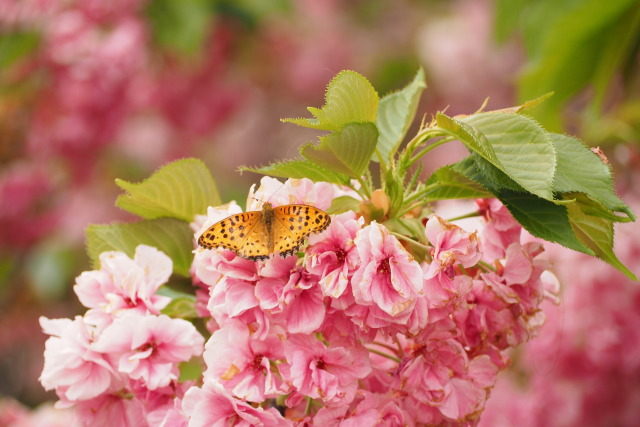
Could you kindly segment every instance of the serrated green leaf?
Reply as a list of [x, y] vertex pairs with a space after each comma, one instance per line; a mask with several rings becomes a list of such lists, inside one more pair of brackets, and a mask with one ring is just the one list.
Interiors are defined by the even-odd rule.
[[556, 166], [556, 153], [550, 137], [534, 120], [522, 115], [502, 113], [482, 113], [463, 118], [462, 121], [474, 127], [484, 135], [491, 145], [500, 163], [498, 168], [527, 191], [547, 200], [553, 200], [553, 183]]
[[151, 220], [143, 220], [132, 223], [117, 223], [106, 225], [90, 225], [86, 231], [86, 238], [87, 252], [95, 269], [99, 267], [99, 255], [106, 251], [121, 251], [132, 257], [135, 252], [135, 248], [140, 244], [145, 244], [159, 249], [172, 259], [174, 273], [188, 277], [192, 260], [193, 240], [193, 232], [187, 223], [173, 218], [163, 218]]
[[351, 71], [342, 71], [329, 83], [326, 94], [326, 104], [320, 109], [311, 107], [307, 109], [316, 118], [312, 119], [300, 118], [296, 119], [282, 119], [283, 122], [292, 123], [315, 129], [333, 131], [339, 131], [346, 125], [351, 123], [370, 122], [375, 123], [379, 100], [378, 94], [368, 80], [358, 73]]
[[349, 183], [349, 177], [343, 174], [334, 173], [307, 160], [300, 159], [298, 160], [292, 160], [273, 163], [269, 165], [257, 168], [241, 167], [240, 171], [248, 171], [276, 177], [300, 179], [307, 178], [315, 182], [322, 181], [344, 185]]
[[533, 235], [548, 241], [555, 242], [567, 247], [590, 255], [594, 255], [593, 251], [578, 238], [572, 228], [566, 206], [556, 204], [528, 193], [519, 193], [508, 190], [499, 195], [498, 199], [504, 204], [513, 216], [523, 227]]
[[120, 179], [116, 180], [116, 184], [128, 193], [117, 197], [116, 206], [147, 219], [170, 217], [177, 218], [189, 222], [198, 214], [205, 214], [208, 206], [218, 206], [221, 202], [216, 185], [209, 171], [202, 161], [190, 158], [178, 160], [163, 167], [141, 183], [131, 183]]
[[174, 298], [165, 308], [161, 310], [161, 313], [169, 316], [173, 318], [191, 319], [199, 317], [195, 307], [196, 302], [195, 297], [191, 296], [189, 297], [184, 297]]
[[439, 200], [480, 198], [488, 198], [493, 196], [484, 187], [469, 179], [464, 175], [456, 171], [450, 166], [445, 166], [435, 171], [429, 178], [426, 183], [426, 188], [429, 190], [424, 192], [424, 198], [425, 202], [429, 202]]
[[320, 144], [316, 146], [311, 144], [301, 147], [301, 154], [308, 160], [334, 173], [347, 175], [352, 178], [360, 178], [367, 167], [375, 150], [378, 134], [375, 124], [371, 122], [365, 123], [351, 123], [345, 126], [341, 132], [335, 132], [320, 139]]
[[330, 207], [325, 211], [329, 214], [338, 214], [350, 211], [358, 212], [361, 201], [349, 196], [341, 196], [333, 199]]
[[378, 140], [376, 151], [378, 160], [388, 164], [404, 139], [409, 128], [414, 119], [421, 95], [426, 86], [424, 71], [421, 67], [412, 82], [404, 88], [396, 92], [386, 95], [381, 99], [378, 107], [376, 125], [380, 133]]
[[549, 134], [557, 152], [557, 169], [554, 186], [554, 190], [561, 193], [574, 192], [584, 193], [596, 201], [600, 202], [610, 210], [617, 212], [624, 212], [631, 221], [636, 217], [626, 204], [617, 196], [615, 192], [610, 168], [594, 153], [579, 140], [565, 135], [555, 134]]
[[439, 111], [436, 116], [436, 122], [439, 127], [451, 135], [455, 137], [467, 147], [469, 151], [481, 156], [498, 168], [503, 169], [491, 144], [484, 135], [475, 128], [462, 121], [450, 117]]
[[[525, 192], [521, 187], [520, 191], [501, 186], [497, 183], [510, 179], [500, 171], [481, 158], [474, 159], [469, 157], [452, 166], [453, 170], [459, 172], [471, 180], [482, 185], [505, 205], [515, 219], [528, 231], [533, 235], [548, 241], [555, 242], [567, 247], [591, 255], [595, 254], [579, 240], [571, 228], [566, 207]], [[492, 169], [495, 177], [504, 176], [495, 180], [486, 178], [482, 170], [476, 166], [484, 161], [486, 170]]]
[[637, 277], [618, 259], [613, 251], [613, 239], [614, 235], [613, 224], [611, 220], [603, 218], [602, 215], [592, 215], [596, 209], [607, 210], [603, 206], [589, 199], [583, 194], [574, 193], [566, 196], [576, 199], [575, 203], [568, 204], [567, 207], [571, 226], [574, 232], [582, 242], [594, 252], [597, 257], [608, 263], [620, 271], [632, 280], [637, 280]]

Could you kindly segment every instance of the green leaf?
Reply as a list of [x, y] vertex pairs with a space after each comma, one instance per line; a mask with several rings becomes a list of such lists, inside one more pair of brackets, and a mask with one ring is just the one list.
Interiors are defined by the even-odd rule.
[[424, 192], [424, 201], [429, 202], [439, 200], [482, 198], [488, 198], [493, 196], [484, 187], [469, 179], [464, 175], [456, 171], [450, 166], [445, 166], [435, 171], [429, 178], [426, 183], [427, 191]]
[[366, 123], [351, 123], [345, 126], [341, 132], [335, 132], [320, 139], [320, 144], [316, 146], [311, 144], [301, 147], [301, 154], [308, 160], [334, 173], [343, 174], [353, 178], [359, 178], [367, 168], [375, 150], [378, 132], [376, 127], [372, 122]]
[[635, 220], [634, 214], [624, 202], [617, 196], [615, 192], [610, 168], [594, 153], [579, 140], [565, 135], [555, 134], [550, 134], [553, 143], [557, 154], [557, 171], [554, 186], [554, 190], [561, 193], [576, 192], [584, 193], [592, 199], [601, 203], [607, 208], [612, 211], [625, 213], [629, 220]]
[[386, 173], [384, 185], [384, 192], [389, 198], [389, 209], [388, 216], [395, 216], [396, 213], [401, 210], [405, 197], [405, 193], [408, 193], [411, 187], [405, 188], [402, 178], [398, 176], [397, 170], [394, 168], [390, 168]]
[[197, 382], [201, 378], [203, 370], [203, 365], [201, 357], [194, 357], [188, 361], [179, 364], [179, 370], [180, 372], [178, 381], [182, 383], [188, 381], [192, 381]]
[[556, 166], [556, 153], [550, 137], [534, 120], [518, 114], [496, 113], [483, 113], [465, 117], [462, 121], [474, 127], [484, 135], [491, 145], [501, 165], [499, 169], [521, 186], [527, 191], [544, 199], [553, 200], [553, 183]]
[[39, 41], [39, 36], [35, 32], [25, 31], [15, 31], [13, 32], [8, 32], [4, 34], [0, 34], [0, 69], [5, 69], [16, 61], [32, 52], [38, 47]]
[[556, 204], [528, 193], [519, 193], [508, 190], [503, 192], [497, 197], [507, 208], [516, 220], [528, 231], [533, 235], [548, 241], [555, 242], [567, 247], [590, 255], [594, 255], [593, 251], [578, 238], [572, 229], [569, 215], [565, 206]]
[[338, 214], [343, 213], [348, 211], [352, 211], [357, 212], [362, 202], [361, 201], [349, 196], [341, 196], [333, 199], [331, 205], [326, 212], [329, 214]]
[[613, 251], [613, 241], [614, 233], [612, 221], [601, 217], [604, 215], [593, 215], [594, 211], [601, 210], [606, 212], [606, 208], [589, 199], [580, 193], [566, 195], [573, 198], [577, 201], [567, 205], [572, 229], [582, 242], [592, 250], [597, 257], [610, 264], [620, 271], [632, 280], [637, 280], [637, 277], [626, 267], [622, 264]]
[[[595, 254], [579, 240], [571, 228], [566, 207], [538, 197], [536, 195], [525, 192], [521, 187], [519, 192], [511, 187], [500, 186], [500, 183], [509, 179], [506, 175], [480, 157], [475, 158], [469, 157], [453, 165], [453, 169], [475, 182], [481, 184], [505, 205], [515, 219], [528, 231], [533, 235], [548, 241], [556, 242], [567, 247], [591, 255]], [[487, 178], [484, 174], [484, 170], [492, 170], [492, 175], [499, 178]], [[482, 169], [476, 165], [485, 163]]]
[[495, 166], [501, 169], [502, 167], [494, 150], [491, 144], [484, 135], [475, 128], [461, 121], [450, 117], [439, 111], [436, 116], [436, 123], [441, 128], [464, 144], [470, 152], [473, 152], [481, 156]]
[[421, 220], [417, 218], [402, 218], [397, 217], [389, 219], [382, 224], [392, 232], [405, 236], [410, 236], [413, 240], [402, 239], [398, 239], [402, 242], [408, 244], [411, 253], [418, 262], [422, 262], [426, 257], [428, 253], [428, 248], [426, 247], [429, 243], [426, 237], [425, 227]]
[[155, 0], [148, 3], [146, 11], [150, 24], [152, 35], [156, 43], [183, 56], [190, 57], [195, 57], [201, 50], [209, 33], [213, 16], [213, 5], [211, 0]]
[[172, 217], [191, 222], [196, 215], [206, 213], [207, 207], [220, 205], [220, 199], [216, 185], [209, 171], [202, 161], [195, 159], [181, 159], [165, 166], [154, 173], [151, 177], [140, 183], [131, 183], [117, 178], [116, 184], [128, 193], [117, 197], [116, 206], [147, 219], [152, 219], [164, 217]]
[[329, 83], [326, 94], [326, 103], [321, 109], [309, 107], [308, 111], [316, 118], [312, 119], [299, 118], [295, 119], [283, 119], [282, 121], [320, 130], [339, 131], [347, 124], [365, 122], [375, 122], [379, 99], [377, 92], [365, 77], [353, 71], [342, 71]]
[[381, 99], [378, 107], [376, 125], [380, 133], [377, 145], [377, 156], [378, 160], [384, 163], [389, 163], [397, 150], [404, 139], [409, 128], [414, 119], [421, 95], [426, 86], [424, 71], [421, 67], [411, 83], [401, 90], [387, 95]]
[[144, 220], [132, 223], [117, 223], [106, 225], [90, 225], [86, 231], [86, 238], [87, 252], [95, 269], [99, 267], [99, 255], [106, 251], [121, 251], [132, 257], [138, 244], [145, 244], [159, 249], [172, 259], [174, 273], [188, 277], [192, 260], [193, 242], [193, 232], [185, 222], [171, 218], [162, 218], [151, 220]]
[[296, 179], [307, 178], [315, 182], [321, 181], [339, 184], [349, 184], [349, 177], [343, 174], [331, 172], [307, 160], [301, 159], [292, 160], [273, 163], [269, 165], [257, 168], [241, 167], [240, 170], [258, 173], [271, 176], [285, 178], [292, 178]]
[[169, 316], [173, 318], [193, 319], [199, 317], [197, 312], [195, 306], [196, 301], [194, 296], [187, 297], [174, 298], [165, 308], [161, 310], [161, 313]]

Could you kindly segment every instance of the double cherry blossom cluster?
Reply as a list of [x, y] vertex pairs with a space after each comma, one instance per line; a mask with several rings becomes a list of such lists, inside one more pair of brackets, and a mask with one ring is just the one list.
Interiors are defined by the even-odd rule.
[[[544, 248], [537, 242], [522, 243], [521, 227], [496, 200], [478, 200], [477, 207], [485, 220], [481, 231], [471, 233], [433, 214], [425, 222], [425, 234], [431, 246], [425, 261], [417, 262], [399, 238], [382, 224], [364, 219], [351, 211], [333, 216], [328, 229], [310, 237], [302, 256], [272, 257], [265, 261], [251, 262], [227, 250], [196, 249], [192, 270], [199, 316], [205, 318], [209, 336], [206, 341], [190, 322], [159, 314], [169, 300], [155, 293], [171, 272], [171, 260], [155, 249], [139, 245], [133, 260], [118, 252], [103, 253], [100, 270], [82, 273], [74, 290], [89, 312], [73, 321], [41, 319], [45, 331], [52, 336], [47, 343], [42, 383], [57, 392], [63, 405], [75, 405], [83, 423], [90, 424], [100, 417], [122, 420], [122, 425], [265, 425], [374, 425], [475, 424], [498, 374], [510, 362], [504, 351], [530, 339], [545, 319], [539, 304], [557, 291], [557, 282], [540, 256]], [[248, 210], [267, 197], [274, 206], [291, 203], [309, 204], [325, 210], [344, 191], [331, 184], [289, 180], [284, 185], [265, 177], [262, 188], [249, 196]], [[235, 203], [212, 209], [193, 223], [197, 238], [208, 226], [241, 209]], [[201, 354], [204, 364], [201, 379], [194, 382], [180, 381], [179, 364]]]

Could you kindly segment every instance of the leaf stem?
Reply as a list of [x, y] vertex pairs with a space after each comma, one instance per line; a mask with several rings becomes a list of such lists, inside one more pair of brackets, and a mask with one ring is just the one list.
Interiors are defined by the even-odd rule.
[[370, 348], [368, 348], [369, 352], [376, 354], [391, 360], [395, 361], [396, 363], [400, 363], [401, 361], [402, 360], [389, 354], [385, 353], [381, 351]]
[[444, 137], [439, 140], [429, 145], [413, 156], [409, 159], [409, 165], [413, 164], [422, 157], [430, 151], [437, 147], [453, 140], [455, 140], [451, 137]]
[[390, 231], [390, 233], [399, 239], [407, 241], [410, 243], [419, 247], [426, 250], [430, 250], [432, 248], [417, 241], [416, 240], [402, 234], [396, 232]]
[[474, 211], [459, 216], [448, 219], [446, 220], [449, 222], [451, 222], [463, 219], [477, 217], [481, 215], [478, 211]]
[[477, 266], [484, 271], [487, 272], [492, 271], [490, 272], [495, 272], [495, 268], [486, 262], [481, 260], [479, 262], [478, 260]]

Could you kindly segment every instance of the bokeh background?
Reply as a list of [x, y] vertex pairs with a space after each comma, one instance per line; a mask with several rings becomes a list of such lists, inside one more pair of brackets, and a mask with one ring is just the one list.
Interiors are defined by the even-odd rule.
[[[322, 106], [325, 86], [338, 71], [349, 68], [365, 75], [382, 95], [409, 82], [419, 67], [425, 68], [428, 85], [419, 112], [427, 117], [444, 108], [451, 114], [472, 113], [488, 98], [488, 110], [507, 107], [552, 92], [556, 94], [532, 113], [547, 129], [575, 135], [604, 151], [614, 171], [619, 194], [640, 213], [640, 4], [635, 0], [41, 0], [0, 0], [0, 426], [6, 425], [10, 413], [26, 412], [56, 397], [44, 391], [37, 380], [42, 368], [44, 339], [37, 317], [70, 317], [82, 311], [72, 291], [75, 276], [89, 267], [84, 250], [84, 230], [88, 224], [130, 219], [113, 205], [118, 193], [114, 178], [139, 181], [170, 160], [188, 156], [201, 157], [211, 169], [225, 201], [237, 199], [241, 204], [257, 175], [236, 172], [240, 165], [259, 165], [297, 155], [297, 146], [314, 139], [314, 132], [279, 122], [280, 118], [306, 116], [306, 106]], [[560, 306], [547, 306], [549, 320], [539, 338], [514, 353], [514, 364], [496, 386], [480, 424], [489, 426], [602, 425], [632, 426], [640, 423], [640, 283], [631, 282], [606, 264], [556, 247], [549, 248], [565, 291]], [[616, 248], [621, 260], [640, 276], [640, 228], [632, 223], [618, 227]], [[466, 155], [462, 148], [448, 146], [426, 159], [426, 172]]]

